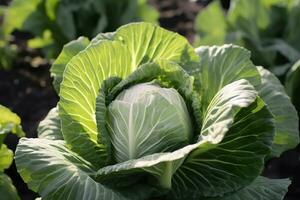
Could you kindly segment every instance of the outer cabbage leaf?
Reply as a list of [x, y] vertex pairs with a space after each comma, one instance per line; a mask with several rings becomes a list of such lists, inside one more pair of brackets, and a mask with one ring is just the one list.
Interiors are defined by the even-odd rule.
[[39, 123], [38, 130], [38, 137], [41, 138], [52, 140], [63, 140], [63, 137], [61, 131], [61, 121], [59, 117], [59, 112], [57, 107], [53, 107], [55, 108], [52, 108], [44, 119]]
[[108, 32], [106, 33], [100, 33], [91, 40], [91, 44], [96, 43], [103, 40], [113, 40], [114, 38], [115, 32]]
[[[205, 94], [202, 98], [202, 108], [207, 109], [207, 102], [212, 102], [211, 98], [220, 87], [225, 85], [232, 81], [242, 78], [249, 80], [252, 85], [254, 85], [259, 92], [259, 95], [266, 103], [275, 117], [276, 127], [276, 133], [274, 139], [274, 144], [272, 148], [272, 156], [279, 156], [284, 151], [295, 147], [299, 143], [298, 128], [298, 120], [296, 111], [291, 103], [289, 98], [285, 93], [284, 89], [277, 78], [269, 72], [260, 68], [256, 68], [249, 59], [251, 53], [240, 47], [229, 45], [222, 45], [224, 46], [205, 47], [201, 47], [196, 50], [200, 57], [200, 63], [199, 78], [202, 86], [201, 90], [202, 90], [201, 94]], [[217, 113], [216, 116], [220, 116]], [[205, 115], [205, 110], [203, 112]]]
[[116, 31], [113, 41], [106, 40], [91, 45], [71, 59], [64, 72], [64, 79], [61, 84], [60, 95], [61, 99], [59, 103], [60, 116], [62, 121], [62, 132], [67, 143], [71, 145], [72, 149], [88, 160], [101, 166], [107, 156], [105, 147], [98, 138], [99, 143], [97, 143], [98, 132], [102, 130], [97, 130], [95, 116], [95, 102], [102, 82], [107, 78], [113, 76], [118, 76], [124, 78], [134, 71], [140, 65], [147, 62], [151, 62], [160, 59], [167, 59], [187, 67], [197, 61], [197, 56], [194, 51], [185, 38], [148, 23], [136, 23], [128, 25], [122, 27]]
[[244, 48], [232, 45], [224, 45], [222, 46], [217, 46], [209, 47], [205, 46], [197, 48], [196, 51], [200, 57], [200, 66], [197, 71], [191, 72], [194, 76], [200, 80], [201, 88], [200, 94], [203, 94], [201, 98], [201, 104], [204, 114], [207, 109], [209, 104], [212, 100], [215, 95], [221, 88], [230, 83], [241, 79], [245, 79], [249, 81], [254, 87], [260, 84], [260, 76], [256, 68], [250, 60], [250, 52], [245, 49]]
[[113, 39], [114, 32], [111, 33], [100, 33], [90, 42], [88, 38], [84, 37], [80, 37], [76, 40], [74, 40], [70, 42], [65, 45], [64, 46], [61, 52], [55, 61], [52, 65], [50, 70], [51, 74], [51, 77], [53, 77], [53, 85], [57, 93], [59, 94], [60, 84], [62, 81], [62, 76], [68, 62], [76, 55], [81, 51], [85, 49], [88, 45], [96, 43], [103, 40], [109, 40]]
[[89, 42], [89, 40], [88, 39], [84, 37], [81, 37], [76, 40], [70, 42], [64, 46], [60, 54], [52, 65], [50, 70], [51, 74], [51, 77], [53, 77], [53, 85], [58, 94], [59, 92], [59, 88], [63, 77], [63, 73], [67, 64], [71, 59], [73, 57], [88, 46]]
[[[259, 72], [250, 60], [250, 52], [243, 48], [231, 45], [225, 45], [220, 47], [216, 46], [210, 47], [201, 47], [195, 50], [200, 57], [200, 63], [199, 70], [190, 72], [198, 80], [201, 90], [201, 102], [203, 119], [203, 123], [201, 135], [199, 139], [209, 140], [215, 144], [207, 151], [196, 150], [188, 156], [183, 164], [176, 172], [172, 181], [174, 189], [172, 198], [184, 199], [189, 197], [222, 195], [226, 193], [235, 191], [251, 183], [260, 173], [263, 167], [264, 159], [270, 152], [271, 141], [273, 137], [274, 125], [272, 120], [272, 116], [261, 99], [257, 99], [253, 104], [256, 94], [253, 86], [257, 87], [261, 84]], [[240, 91], [228, 92], [235, 86], [245, 93], [248, 89], [248, 100], [243, 98], [243, 94]], [[248, 84], [243, 86], [235, 85], [240, 79], [246, 79]], [[226, 104], [226, 100], [233, 103]], [[241, 93], [240, 96], [236, 96], [237, 93]]]
[[241, 80], [231, 83], [222, 88], [214, 97], [211, 101], [204, 115], [201, 133], [198, 140], [206, 140], [214, 144], [220, 143], [223, 139], [225, 135], [234, 122], [234, 118], [241, 108], [245, 108], [255, 101], [257, 94], [254, 88], [249, 82], [242, 78]]
[[[128, 183], [128, 178], [144, 178], [144, 176], [138, 176], [147, 173], [156, 178], [156, 182], [152, 183], [166, 189], [171, 189], [172, 185], [172, 178], [177, 169], [181, 166], [185, 158], [194, 150], [198, 148], [202, 148], [205, 149], [210, 147], [209, 143], [205, 141], [200, 141], [195, 144], [189, 145], [182, 148], [178, 150], [171, 152], [160, 153], [156, 153], [137, 159], [133, 159], [128, 161], [107, 166], [100, 169], [95, 176], [95, 179], [110, 185], [117, 186], [121, 184], [121, 186], [125, 176], [125, 182]], [[143, 179], [145, 183], [148, 179]]]
[[132, 72], [140, 65], [144, 63], [151, 62], [155, 62], [156, 60], [163, 59], [177, 63], [184, 68], [188, 69], [196, 66], [194, 66], [198, 60], [198, 58], [193, 49], [185, 38], [176, 33], [171, 32], [152, 24], [146, 23], [134, 23], [123, 26], [117, 30], [114, 37], [116, 41], [118, 41], [128, 47], [128, 53], [131, 57], [131, 67]]
[[276, 200], [282, 200], [288, 190], [288, 187], [291, 182], [289, 179], [271, 179], [264, 177], [260, 176], [254, 180], [251, 184], [236, 192], [234, 192], [230, 194], [226, 194], [226, 195], [222, 197], [208, 198], [204, 198], [204, 200], [259, 200], [271, 200], [269, 199]]
[[[201, 196], [211, 197], [216, 196], [222, 196], [229, 192], [234, 192], [251, 183], [261, 172], [263, 168], [265, 156], [269, 154], [274, 131], [274, 125], [272, 116], [261, 99], [258, 99], [248, 107], [241, 109], [234, 117], [234, 123], [230, 126], [223, 139], [220, 143], [203, 148], [200, 146], [187, 157], [184, 162], [176, 172], [172, 180], [172, 194], [169, 199], [197, 199]], [[228, 119], [232, 119], [232, 115]]]
[[[126, 53], [126, 49], [120, 43], [105, 41], [90, 46], [86, 50], [81, 52], [68, 63], [64, 73], [64, 78], [61, 84], [60, 93], [61, 98], [59, 104], [60, 117], [62, 121], [62, 131], [65, 141], [70, 144], [73, 150], [81, 155], [85, 158], [93, 163], [97, 163], [103, 166], [107, 161], [107, 153], [106, 146], [103, 144], [102, 139], [101, 130], [97, 131], [95, 113], [95, 105], [99, 90], [103, 80], [113, 75], [123, 76], [129, 73], [129, 61], [126, 57], [118, 56], [117, 59], [113, 58], [107, 55], [121, 55]], [[122, 64], [123, 68], [117, 67]]]
[[270, 72], [262, 67], [258, 67], [258, 69], [262, 79], [262, 84], [257, 87], [258, 92], [260, 97], [265, 101], [273, 115], [274, 115], [275, 121], [276, 130], [272, 148], [272, 156], [279, 156], [283, 152], [290, 149], [295, 148], [299, 143], [299, 121], [296, 109], [295, 109], [286, 93], [284, 88], [281, 84], [279, 80]]
[[7, 200], [20, 200], [19, 196], [18, 196], [16, 188], [13, 185], [11, 180], [7, 175], [2, 172], [0, 172], [0, 190], [1, 198]]
[[87, 161], [82, 158], [78, 155], [67, 148], [65, 142], [61, 140], [35, 139], [29, 139], [23, 138], [20, 141], [16, 151], [16, 164], [19, 172], [26, 183], [28, 183], [29, 188], [39, 193], [43, 199], [56, 200], [68, 200], [97, 199], [134, 200], [145, 199], [149, 195], [150, 191], [138, 190], [134, 192], [130, 189], [119, 191], [111, 189], [93, 180], [90, 176], [94, 171], [93, 166]]

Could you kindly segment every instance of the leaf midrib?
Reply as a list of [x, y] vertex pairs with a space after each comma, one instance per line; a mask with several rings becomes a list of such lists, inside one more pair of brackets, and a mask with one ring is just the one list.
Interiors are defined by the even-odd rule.
[[130, 104], [129, 119], [128, 117], [129, 122], [128, 129], [128, 143], [129, 147], [128, 145], [129, 151], [129, 159], [134, 159], [135, 157], [135, 150], [136, 144], [133, 131], [133, 125], [132, 120], [133, 114], [132, 112], [133, 108], [133, 104]]

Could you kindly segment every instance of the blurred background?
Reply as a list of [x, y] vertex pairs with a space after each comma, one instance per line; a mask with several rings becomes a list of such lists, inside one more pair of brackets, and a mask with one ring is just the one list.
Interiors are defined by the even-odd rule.
[[[252, 61], [257, 65], [263, 65], [274, 73], [286, 87], [289, 94], [295, 106], [299, 110], [300, 100], [297, 100], [297, 90], [300, 84], [299, 62], [300, 58], [300, 1], [296, 0], [200, 0], [0, 0], [0, 104], [7, 106], [21, 117], [23, 129], [27, 137], [36, 137], [38, 124], [57, 103], [58, 98], [52, 87], [49, 69], [53, 61], [66, 43], [81, 36], [92, 38], [100, 32], [110, 32], [129, 22], [144, 21], [155, 23], [169, 30], [175, 31], [184, 36], [195, 46], [206, 45], [220, 45], [226, 43], [232, 43], [244, 46], [252, 51]], [[297, 148], [284, 153], [278, 158], [270, 160], [266, 165], [263, 174], [272, 178], [291, 178], [292, 183], [284, 200], [300, 200], [300, 145]], [[38, 195], [29, 190], [18, 174], [14, 162], [9, 169], [5, 171], [12, 179], [22, 200], [34, 200]], [[4, 140], [10, 149], [15, 150], [19, 139], [14, 135], [10, 135]]]

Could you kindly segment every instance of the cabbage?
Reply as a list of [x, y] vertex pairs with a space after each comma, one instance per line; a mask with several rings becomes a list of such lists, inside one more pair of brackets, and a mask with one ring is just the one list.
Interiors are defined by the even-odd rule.
[[250, 52], [241, 47], [233, 45], [213, 46], [203, 46], [195, 49], [181, 36], [149, 23], [135, 23], [120, 27], [115, 33], [100, 34], [90, 42], [83, 37], [66, 45], [51, 68], [54, 86], [60, 97], [59, 103], [39, 125], [39, 138], [25, 138], [20, 140], [16, 152], [16, 164], [19, 172], [30, 189], [37, 192], [45, 199], [61, 200], [104, 199], [129, 200], [158, 199], [208, 199], [212, 200], [253, 199], [282, 199], [290, 182], [287, 178], [275, 180], [261, 176], [265, 161], [269, 158], [296, 146], [299, 142], [297, 113], [277, 78], [264, 68], [255, 66], [250, 60]]

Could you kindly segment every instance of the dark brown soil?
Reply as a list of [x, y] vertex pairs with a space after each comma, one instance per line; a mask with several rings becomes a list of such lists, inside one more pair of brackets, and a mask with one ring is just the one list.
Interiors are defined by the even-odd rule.
[[[14, 32], [11, 43], [18, 45], [18, 56], [14, 62], [14, 66], [8, 71], [0, 70], [0, 104], [4, 105], [10, 108], [11, 110], [19, 115], [22, 121], [22, 127], [26, 134], [26, 137], [37, 137], [37, 127], [40, 121], [45, 117], [49, 110], [57, 104], [58, 98], [52, 87], [49, 70], [51, 65], [46, 60], [41, 58], [40, 52], [31, 50], [26, 47], [26, 40], [30, 39], [31, 35], [27, 33]], [[10, 176], [14, 183], [22, 200], [30, 200], [35, 199], [38, 195], [29, 190], [16, 170], [15, 163], [5, 172]], [[15, 150], [19, 139], [14, 135], [8, 135], [5, 142], [11, 150]]]
[[174, 31], [184, 36], [191, 42], [193, 41], [193, 37], [195, 32], [194, 29], [194, 22], [193, 22], [196, 15], [206, 2], [201, 1], [205, 3], [200, 3], [192, 2], [188, 0], [149, 0], [149, 3], [154, 6], [158, 11], [159, 9], [160, 15], [159, 22], [161, 26], [169, 30]]
[[[50, 84], [49, 65], [44, 65], [37, 68], [34, 68], [30, 66], [18, 65], [8, 72], [0, 71], [0, 104], [7, 106], [17, 113], [21, 117], [23, 128], [26, 133], [26, 137], [36, 137], [36, 131], [38, 124], [45, 116], [51, 108], [55, 106], [58, 99]], [[29, 200], [37, 196], [28, 189], [17, 172], [14, 163], [6, 172], [12, 179], [18, 190], [19, 194], [24, 200], [28, 199]], [[5, 143], [8, 144], [9, 148], [15, 150], [18, 140], [17, 136], [9, 135], [6, 139]]]
[[278, 158], [273, 159], [268, 162], [267, 163], [263, 173], [266, 176], [272, 178], [290, 178], [292, 182], [292, 183], [289, 187], [288, 193], [286, 195], [284, 199], [285, 200], [299, 200], [300, 198], [300, 149], [300, 145], [298, 145], [297, 148], [288, 151], [284, 153]]

